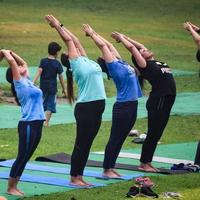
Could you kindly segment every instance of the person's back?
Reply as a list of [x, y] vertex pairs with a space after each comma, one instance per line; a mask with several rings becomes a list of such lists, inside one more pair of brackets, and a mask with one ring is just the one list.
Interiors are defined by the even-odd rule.
[[57, 75], [61, 74], [63, 71], [62, 67], [59, 61], [54, 58], [46, 57], [48, 58], [44, 58], [41, 60], [39, 68], [43, 69], [40, 77], [40, 87], [43, 92], [43, 93], [47, 92], [50, 94], [56, 94], [57, 92]]
[[44, 109], [46, 116], [46, 120], [44, 124], [44, 125], [48, 126], [49, 125], [49, 121], [51, 117], [52, 113], [56, 113], [56, 103], [57, 83], [57, 76], [59, 76], [59, 78], [63, 91], [63, 93], [65, 93], [64, 80], [62, 75], [63, 71], [63, 69], [61, 63], [56, 59], [60, 50], [61, 50], [61, 46], [58, 43], [54, 42], [50, 42], [48, 46], [48, 57], [46, 58], [41, 59], [37, 74], [36, 75], [33, 81], [35, 83], [40, 76], [40, 89], [42, 90], [43, 94], [43, 99], [44, 99], [43, 103]]

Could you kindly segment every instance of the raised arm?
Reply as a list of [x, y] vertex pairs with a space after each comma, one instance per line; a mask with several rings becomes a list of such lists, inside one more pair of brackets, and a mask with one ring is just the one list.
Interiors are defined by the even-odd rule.
[[81, 56], [87, 56], [86, 52], [85, 51], [85, 50], [81, 44], [81, 43], [78, 38], [65, 27], [63, 25], [63, 29], [69, 34], [73, 41]]
[[116, 58], [121, 58], [120, 54], [118, 52], [115, 47], [114, 47], [112, 43], [111, 43], [107, 40], [101, 36], [97, 33], [98, 37], [104, 41], [109, 49], [113, 54]]
[[18, 64], [15, 59], [13, 55], [10, 54], [12, 53], [8, 50], [1, 50], [1, 52], [6, 60], [7, 60], [8, 63], [11, 68], [13, 76], [13, 80], [20, 80], [21, 77], [18, 69], [19, 68]]
[[[123, 37], [136, 47], [136, 48], [141, 49], [142, 48], [143, 49], [147, 49], [145, 46], [137, 41], [136, 41], [125, 35], [120, 33]], [[115, 33], [117, 33], [116, 31]], [[118, 40], [117, 42], [119, 42]]]
[[88, 35], [89, 35], [97, 46], [101, 51], [104, 59], [107, 63], [109, 63], [113, 62], [116, 58], [110, 50], [107, 45], [105, 41], [100, 37], [98, 36], [100, 35], [96, 34], [94, 30], [87, 24], [83, 24], [83, 29], [87, 36]]
[[188, 22], [196, 32], [200, 33], [200, 27], [190, 22]]
[[14, 52], [10, 51], [11, 54], [19, 66], [28, 67], [26, 62], [18, 55]]
[[59, 22], [54, 16], [50, 15], [46, 15], [45, 18], [51, 27], [56, 29], [56, 30], [66, 45], [68, 49], [68, 55], [70, 59], [76, 58], [80, 56], [79, 50], [78, 52], [77, 49], [71, 37], [65, 30], [66, 29], [63, 29]]
[[185, 22], [187, 23], [183, 23], [185, 24], [183, 25], [186, 30], [191, 34], [193, 39], [197, 45], [199, 50], [200, 50], [200, 36], [197, 32], [196, 29], [194, 29], [192, 25], [188, 22]]
[[146, 66], [146, 61], [142, 56], [136, 46], [127, 39], [126, 38], [124, 35], [117, 32], [113, 32], [111, 35], [111, 37], [115, 39], [116, 41], [121, 42], [134, 57], [139, 67], [145, 68]]

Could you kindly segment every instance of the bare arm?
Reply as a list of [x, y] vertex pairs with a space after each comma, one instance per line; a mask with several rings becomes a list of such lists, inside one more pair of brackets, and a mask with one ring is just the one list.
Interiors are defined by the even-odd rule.
[[105, 41], [102, 40], [93, 30], [88, 24], [83, 24], [83, 29], [85, 33], [91, 37], [94, 42], [101, 51], [103, 55], [104, 60], [108, 63], [109, 63], [113, 62], [116, 58], [115, 57], [110, 50], [105, 42]]
[[78, 38], [73, 34], [65, 27], [62, 28], [66, 31], [64, 32], [67, 32], [69, 34], [73, 41], [77, 49], [79, 50], [80, 54], [80, 55], [84, 56], [88, 56], [87, 55], [85, 51]]
[[190, 24], [191, 23], [187, 22], [185, 23], [184, 24], [184, 28], [188, 31], [189, 31], [192, 36], [193, 40], [194, 40], [198, 47], [199, 50], [200, 48], [200, 36], [196, 31]]
[[131, 52], [131, 53], [134, 57], [137, 63], [140, 67], [145, 68], [147, 63], [146, 62], [146, 61], [141, 55], [139, 51], [133, 43], [132, 43], [121, 34], [116, 32], [114, 32], [111, 34], [111, 38], [112, 37], [117, 41], [122, 42], [122, 43], [129, 52]]
[[[120, 33], [123, 37], [127, 40], [137, 48], [140, 48], [147, 49], [145, 46], [137, 41], [136, 41], [125, 35]], [[117, 31], [116, 33], [118, 33]]]
[[18, 55], [16, 53], [11, 51], [11, 54], [17, 63], [19, 65], [24, 67], [28, 67], [26, 62]]
[[21, 77], [19, 72], [18, 69], [18, 65], [15, 59], [11, 54], [9, 50], [1, 50], [2, 54], [3, 52], [4, 57], [7, 61], [9, 65], [11, 68], [13, 76], [13, 80], [20, 80]]
[[111, 43], [107, 40], [98, 34], [98, 37], [104, 41], [110, 50], [116, 58], [121, 58], [120, 54], [118, 52], [115, 47], [114, 47], [112, 43]]
[[33, 80], [34, 85], [40, 76], [41, 76], [42, 72], [42, 68], [38, 68], [37, 72]]
[[65, 88], [64, 79], [62, 74], [59, 75], [59, 80], [62, 88], [62, 92], [65, 96], [66, 98], [67, 96], [67, 92]]
[[49, 23], [51, 27], [55, 28], [58, 33], [66, 45], [68, 49], [68, 54], [70, 59], [76, 58], [80, 56], [79, 52], [78, 52], [74, 43], [70, 35], [60, 26], [59, 21], [55, 19], [56, 18], [51, 15], [46, 15], [45, 18]]
[[190, 22], [188, 22], [192, 27], [195, 31], [199, 31], [200, 29], [200, 27], [199, 27], [196, 25]]

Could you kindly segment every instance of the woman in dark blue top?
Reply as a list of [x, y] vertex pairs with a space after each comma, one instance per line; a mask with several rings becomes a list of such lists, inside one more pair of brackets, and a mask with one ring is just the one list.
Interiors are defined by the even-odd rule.
[[94, 32], [92, 28], [88, 25], [83, 25], [83, 28], [86, 34], [90, 36], [93, 40], [102, 53], [102, 58], [98, 59], [99, 63], [102, 68], [107, 68], [109, 75], [113, 80], [116, 86], [117, 90], [117, 98], [115, 103], [113, 107], [112, 118], [112, 124], [110, 136], [109, 140], [106, 146], [104, 160], [103, 165], [104, 171], [103, 176], [110, 178], [115, 178], [120, 176], [114, 169], [117, 158], [123, 144], [128, 134], [136, 121], [137, 113], [138, 98], [142, 96], [141, 90], [138, 81], [134, 68], [130, 66], [127, 62], [123, 61], [114, 46], [98, 34]]
[[111, 36], [119, 42], [122, 42], [125, 47], [131, 52], [132, 56], [132, 60], [135, 65], [139, 71], [141, 77], [147, 80], [151, 84], [152, 88], [149, 97], [147, 101], [146, 106], [148, 113], [148, 127], [147, 136], [144, 142], [140, 159], [141, 165], [137, 168], [144, 171], [155, 172], [160, 171], [152, 166], [151, 162], [158, 142], [161, 137], [164, 130], [167, 124], [170, 114], [171, 109], [174, 103], [176, 95], [176, 85], [171, 71], [169, 67], [166, 63], [160, 62], [154, 59], [154, 56], [152, 52], [148, 50], [145, 46], [136, 41], [129, 38], [120, 33], [114, 32]]
[[42, 134], [42, 130], [43, 124], [45, 117], [43, 106], [42, 91], [34, 85], [32, 81], [29, 78], [29, 74], [26, 62], [20, 57], [15, 53], [8, 50], [0, 50], [0, 57], [4, 57], [7, 61], [10, 66], [7, 71], [6, 76], [7, 81], [11, 84], [12, 90], [16, 99], [18, 103], [21, 107], [22, 116], [18, 124], [19, 141], [17, 158], [16, 159], [12, 166], [8, 183], [7, 193], [11, 195], [23, 196], [25, 194], [20, 191], [17, 187], [18, 182], [22, 174], [26, 164], [34, 152], [38, 145]]

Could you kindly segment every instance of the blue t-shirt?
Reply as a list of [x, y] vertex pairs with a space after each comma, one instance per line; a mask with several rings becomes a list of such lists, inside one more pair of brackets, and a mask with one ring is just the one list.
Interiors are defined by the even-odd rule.
[[127, 63], [122, 60], [116, 60], [111, 63], [105, 63], [107, 64], [108, 70], [116, 86], [117, 90], [117, 100], [118, 102], [133, 101], [137, 100], [140, 97], [142, 97], [142, 93], [138, 80], [136, 73], [135, 75], [135, 70]]
[[83, 56], [74, 59], [70, 59], [70, 64], [73, 75], [78, 87], [79, 92], [78, 93], [78, 97], [77, 102], [87, 102], [105, 99], [106, 97], [104, 85], [103, 81], [102, 72], [100, 66], [95, 62]]
[[22, 116], [20, 121], [26, 121], [41, 120], [45, 120], [45, 116], [44, 112], [43, 105], [42, 91], [37, 87], [33, 85], [32, 80], [31, 82], [28, 78], [24, 78], [24, 77], [19, 80], [14, 80], [14, 84], [18, 99], [21, 105], [21, 110]]
[[40, 87], [43, 92], [43, 93], [56, 94], [57, 90], [57, 75], [60, 74], [58, 75], [62, 74], [63, 70], [63, 68], [61, 64], [58, 60], [54, 59], [44, 58], [40, 61], [39, 69], [40, 68], [42, 69], [42, 73], [40, 77]]

